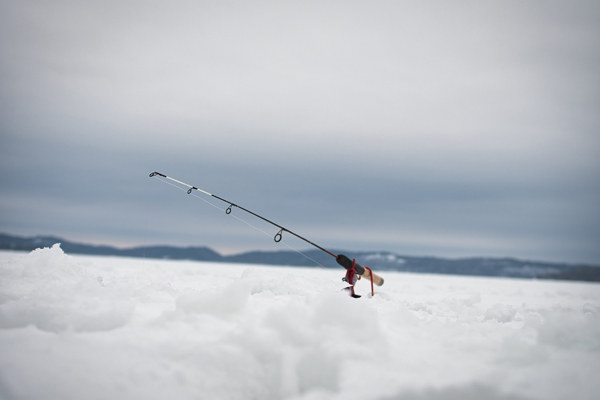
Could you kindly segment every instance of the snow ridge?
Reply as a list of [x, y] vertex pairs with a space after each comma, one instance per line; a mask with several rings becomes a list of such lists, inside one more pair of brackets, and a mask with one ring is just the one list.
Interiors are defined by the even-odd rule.
[[596, 375], [600, 367], [600, 293], [597, 284], [385, 272], [386, 282], [372, 298], [366, 294], [370, 286], [361, 280], [356, 287], [362, 298], [353, 300], [341, 291], [343, 271], [308, 268], [285, 268], [219, 263], [69, 256], [57, 245], [28, 253], [0, 252], [0, 393], [0, 399], [42, 398], [47, 399], [288, 399], [301, 400], [330, 399], [535, 399], [594, 398], [600, 388]]

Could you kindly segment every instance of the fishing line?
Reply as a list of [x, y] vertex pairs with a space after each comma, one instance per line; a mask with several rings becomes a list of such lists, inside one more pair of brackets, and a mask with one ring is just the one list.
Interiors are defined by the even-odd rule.
[[[283, 233], [286, 232], [310, 244], [335, 258], [337, 263], [342, 266], [347, 270], [346, 277], [342, 279], [351, 285], [345, 289], [349, 290], [352, 297], [361, 297], [354, 293], [354, 284], [362, 275], [373, 283], [379, 286], [383, 285], [384, 281], [381, 277], [374, 274], [370, 268], [364, 267], [356, 262], [356, 259], [352, 259], [342, 254], [337, 255], [307, 239], [278, 224], [235, 203], [196, 187], [155, 171], [148, 176], [155, 177], [161, 181], [186, 192], [193, 195], [201, 200], [222, 211], [228, 215], [232, 214], [232, 207], [238, 208], [280, 229], [273, 238], [275, 242], [281, 242], [283, 238]], [[228, 204], [226, 209], [221, 208], [203, 198], [192, 193], [194, 190], [198, 191]], [[304, 253], [285, 243], [282, 244], [323, 268], [324, 266]], [[272, 236], [266, 232], [245, 220], [234, 215], [231, 216], [268, 236]], [[168, 181], [168, 180], [189, 188], [187, 190]], [[374, 295], [374, 290], [372, 285], [372, 295]]]
[[[268, 237], [272, 237], [272, 235], [257, 227], [245, 220], [235, 215], [230, 212], [228, 213], [226, 209], [220, 207], [210, 202], [202, 197], [197, 195], [193, 193], [188, 193], [217, 209], [225, 212], [229, 215], [253, 228], [258, 231], [262, 233]], [[313, 262], [322, 268], [328, 269], [320, 263], [293, 247], [284, 242], [281, 242], [282, 244]], [[168, 181], [164, 180], [157, 176], [156, 178], [162, 182], [172, 186], [187, 193], [187, 190]], [[176, 181], [180, 183], [182, 182]]]

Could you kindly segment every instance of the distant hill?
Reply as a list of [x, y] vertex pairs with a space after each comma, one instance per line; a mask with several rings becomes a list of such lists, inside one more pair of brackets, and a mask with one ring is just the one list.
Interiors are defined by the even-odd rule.
[[[433, 257], [425, 257], [403, 256], [388, 252], [358, 252], [337, 250], [333, 253], [344, 254], [362, 264], [379, 271], [392, 271], [462, 275], [571, 280], [600, 282], [600, 266], [518, 260], [513, 258], [493, 258], [481, 257], [452, 259]], [[144, 257], [165, 259], [275, 265], [315, 267], [319, 264], [328, 268], [341, 268], [332, 257], [317, 249], [302, 251], [304, 255], [293, 251], [254, 251], [228, 256], [224, 256], [207, 247], [146, 246], [121, 249], [110, 246], [99, 246], [72, 242], [61, 238], [49, 236], [21, 237], [0, 233], [0, 249], [9, 250], [29, 251], [42, 247], [48, 247], [61, 242], [61, 247], [66, 253], [109, 256], [132, 257]]]
[[61, 247], [65, 253], [110, 256], [162, 258], [175, 259], [185, 260], [183, 259], [206, 261], [222, 261], [222, 256], [208, 247], [187, 247], [155, 246], [137, 247], [121, 249], [110, 246], [99, 246], [72, 242], [59, 237], [47, 236], [23, 237], [13, 236], [5, 234], [0, 234], [0, 249], [29, 251], [43, 247], [50, 247], [56, 243], [61, 243]]

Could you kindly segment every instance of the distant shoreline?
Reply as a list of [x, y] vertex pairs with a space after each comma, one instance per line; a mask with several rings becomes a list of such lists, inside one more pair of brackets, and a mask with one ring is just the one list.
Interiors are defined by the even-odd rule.
[[[471, 258], [451, 259], [446, 258], [405, 256], [389, 252], [367, 252], [335, 251], [336, 254], [345, 254], [361, 263], [379, 271], [392, 271], [457, 275], [512, 277], [518, 278], [571, 280], [593, 282], [600, 282], [600, 266], [562, 263], [554, 263], [508, 258], [475, 257]], [[27, 237], [5, 234], [0, 234], [0, 250], [31, 251], [41, 247], [50, 247], [56, 243], [61, 243], [61, 247], [66, 253], [75, 254], [182, 260], [289, 266], [340, 268], [332, 257], [319, 250], [307, 250], [300, 253], [293, 251], [253, 251], [224, 256], [208, 247], [196, 246], [188, 247], [166, 246], [144, 246], [121, 249], [111, 246], [79, 243], [52, 236], [39, 236]]]

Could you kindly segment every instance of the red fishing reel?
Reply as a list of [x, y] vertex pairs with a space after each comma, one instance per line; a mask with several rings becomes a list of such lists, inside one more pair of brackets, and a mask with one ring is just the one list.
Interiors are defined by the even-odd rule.
[[369, 267], [364, 267], [357, 263], [355, 259], [350, 260], [347, 256], [341, 254], [336, 257], [336, 261], [347, 270], [345, 277], [341, 279], [351, 285], [345, 289], [350, 292], [351, 297], [355, 298], [359, 298], [362, 296], [355, 294], [354, 287], [357, 281], [361, 279], [363, 276], [371, 281], [371, 288], [372, 296], [374, 296], [374, 284], [378, 286], [382, 286], [384, 282], [383, 278], [375, 275]]

